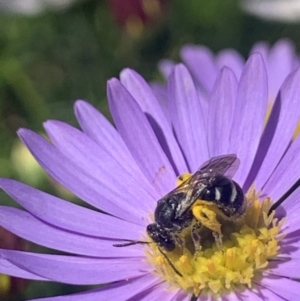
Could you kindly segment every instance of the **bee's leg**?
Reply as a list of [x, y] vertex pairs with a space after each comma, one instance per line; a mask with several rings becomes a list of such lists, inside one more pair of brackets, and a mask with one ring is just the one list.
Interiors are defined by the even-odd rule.
[[195, 223], [192, 227], [191, 235], [194, 245], [195, 251], [194, 256], [198, 255], [197, 254], [201, 249], [201, 240], [200, 231], [202, 227], [203, 226], [199, 223]]
[[216, 244], [218, 248], [218, 249], [222, 249], [222, 239], [223, 235], [220, 233], [213, 231], [212, 234], [214, 236]]
[[174, 239], [179, 246], [182, 254], [183, 255], [185, 247], [185, 241], [177, 235], [175, 233], [174, 235]]

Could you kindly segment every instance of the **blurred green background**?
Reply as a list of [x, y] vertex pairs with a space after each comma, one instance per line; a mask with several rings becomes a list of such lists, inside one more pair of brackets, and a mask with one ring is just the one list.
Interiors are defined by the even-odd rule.
[[[115, 1], [93, 0], [82, 0], [63, 10], [44, 11], [38, 15], [24, 16], [0, 11], [0, 176], [14, 178], [49, 192], [73, 201], [77, 201], [73, 196], [48, 178], [30, 157], [18, 141], [16, 132], [19, 127], [26, 127], [42, 133], [42, 122], [48, 119], [58, 119], [76, 125], [72, 106], [75, 99], [86, 99], [109, 117], [106, 98], [106, 81], [111, 77], [117, 77], [121, 69], [125, 67], [134, 68], [148, 80], [162, 79], [157, 69], [157, 62], [164, 57], [179, 60], [179, 48], [186, 43], [204, 44], [216, 52], [224, 48], [235, 48], [246, 58], [253, 43], [263, 40], [272, 44], [281, 37], [289, 37], [294, 43], [298, 51], [300, 46], [300, 23], [287, 24], [264, 21], [247, 15], [241, 11], [237, 0], [220, 1], [216, 0], [172, 0], [168, 1], [148, 0], [119, 0]], [[59, 284], [41, 283], [30, 283], [17, 286], [13, 293], [4, 294], [0, 283], [0, 300], [22, 300], [30, 298], [64, 294], [84, 289]], [[0, 196], [0, 204], [15, 204], [1, 191]], [[0, 238], [0, 246], [5, 239], [4, 233]]]

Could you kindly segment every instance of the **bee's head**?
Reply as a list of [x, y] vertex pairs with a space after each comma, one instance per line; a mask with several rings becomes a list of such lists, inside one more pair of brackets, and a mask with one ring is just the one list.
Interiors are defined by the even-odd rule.
[[166, 250], [167, 251], [173, 251], [175, 248], [175, 243], [173, 238], [168, 231], [156, 223], [152, 223], [147, 226], [147, 229], [146, 229], [149, 236], [154, 242], [158, 244], [158, 246]]

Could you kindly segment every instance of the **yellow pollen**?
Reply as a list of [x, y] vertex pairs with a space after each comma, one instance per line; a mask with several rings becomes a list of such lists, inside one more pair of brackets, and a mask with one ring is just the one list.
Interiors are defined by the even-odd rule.
[[184, 173], [178, 177], [177, 181], [176, 185], [177, 183], [177, 186], [179, 186], [184, 182], [191, 177], [191, 174], [189, 173]]
[[216, 206], [211, 206], [207, 204], [203, 204], [203, 201], [196, 201], [192, 209], [193, 215], [201, 224], [205, 226], [212, 231], [219, 233], [221, 233], [221, 224], [218, 222], [217, 217], [217, 213], [213, 211], [214, 210], [209, 207], [214, 207]]
[[[241, 290], [245, 287], [251, 288], [255, 279], [259, 278], [261, 274], [268, 266], [269, 260], [277, 256], [280, 248], [279, 243], [283, 236], [281, 230], [284, 220], [275, 219], [275, 211], [268, 215], [271, 204], [270, 198], [259, 199], [253, 188], [246, 194], [247, 205], [245, 214], [237, 220], [220, 217], [219, 211], [212, 205], [202, 201], [196, 202], [192, 209], [194, 219], [191, 225], [178, 234], [180, 238], [184, 243], [184, 247], [177, 245], [174, 251], [170, 252], [158, 249], [158, 245], [154, 243], [149, 245], [146, 250], [147, 262], [154, 267], [154, 272], [173, 288], [178, 288], [195, 295], [208, 294], [217, 299], [235, 290]], [[200, 247], [196, 247], [191, 237], [193, 227], [196, 221], [204, 225], [200, 230]], [[216, 233], [220, 235], [221, 241], [217, 239]], [[161, 251], [165, 254], [168, 260], [162, 256]]]

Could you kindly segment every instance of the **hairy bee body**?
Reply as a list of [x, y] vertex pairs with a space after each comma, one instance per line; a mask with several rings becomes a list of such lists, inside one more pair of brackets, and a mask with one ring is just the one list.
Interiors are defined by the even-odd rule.
[[205, 163], [188, 179], [179, 186], [158, 201], [154, 216], [155, 222], [147, 226], [147, 232], [150, 238], [162, 248], [168, 251], [174, 251], [176, 244], [180, 240], [178, 235], [182, 230], [191, 225], [194, 217], [192, 210], [193, 205], [200, 200], [206, 203], [215, 205], [225, 216], [231, 219], [239, 218], [245, 212], [246, 204], [244, 193], [239, 185], [231, 179], [239, 165], [239, 161], [234, 154], [215, 157]]

